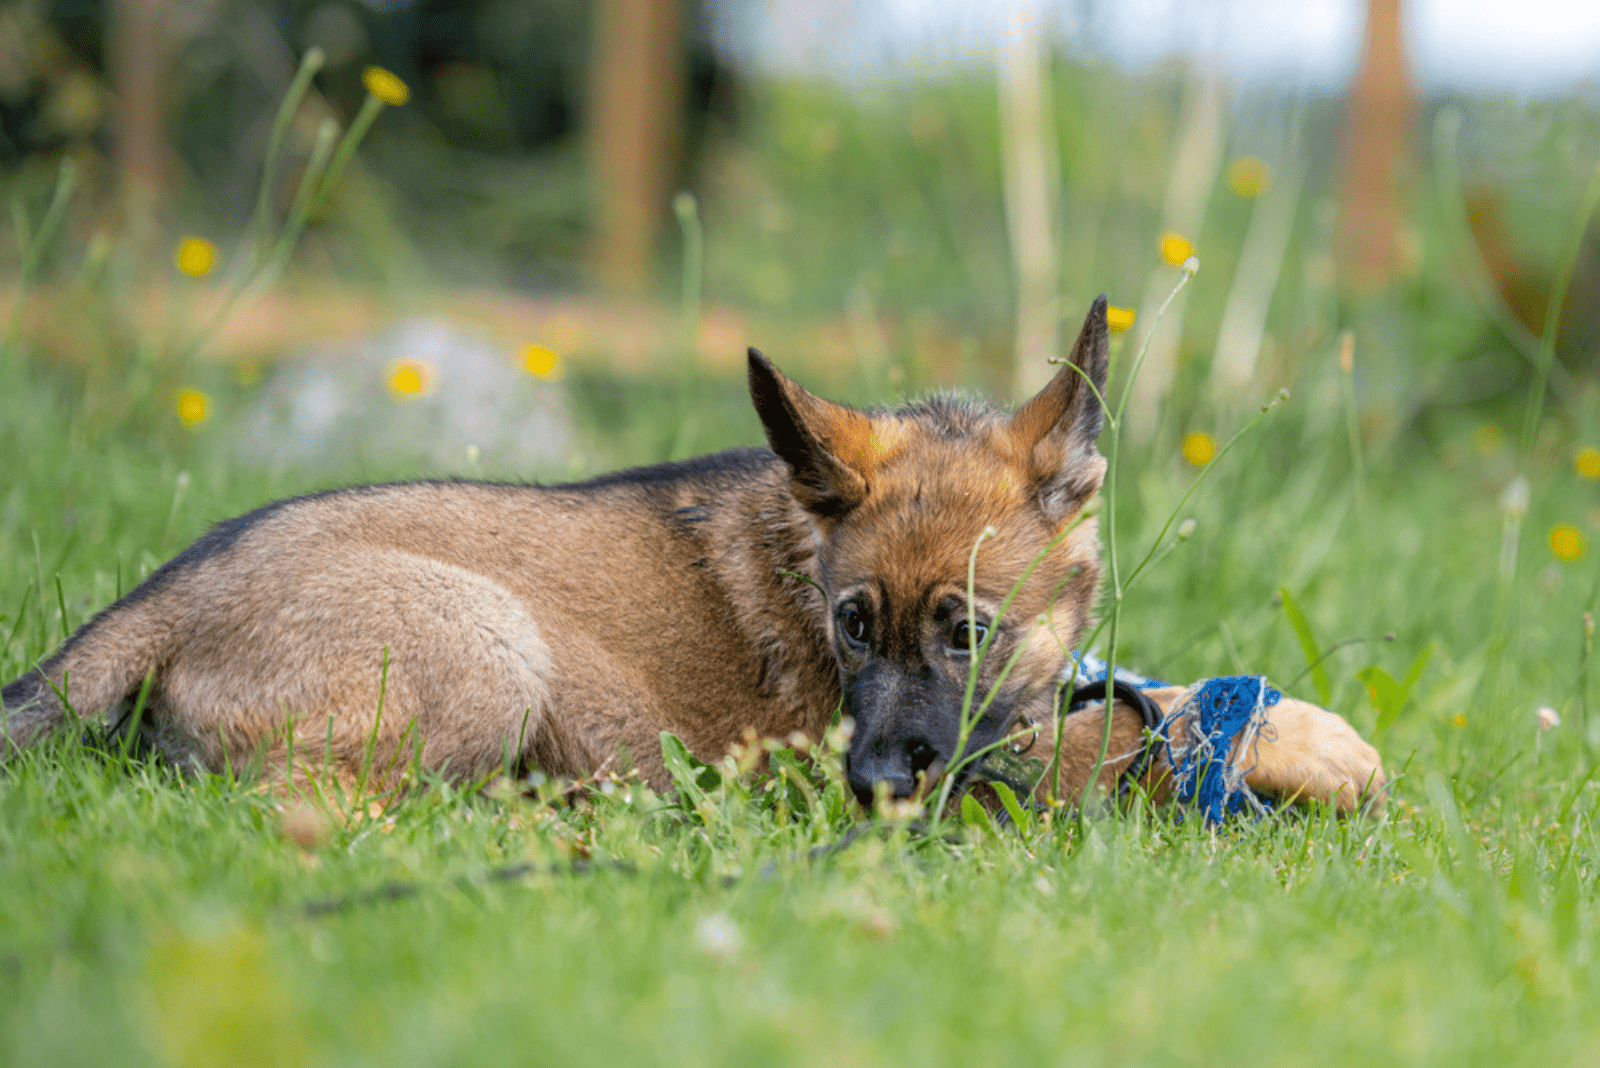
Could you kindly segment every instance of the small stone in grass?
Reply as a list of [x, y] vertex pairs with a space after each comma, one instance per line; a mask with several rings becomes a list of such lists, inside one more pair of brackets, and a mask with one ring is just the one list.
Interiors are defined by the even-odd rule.
[[284, 809], [281, 816], [281, 829], [284, 836], [306, 851], [315, 851], [327, 842], [329, 835], [329, 828], [323, 815], [311, 806], [301, 802], [295, 802]]
[[712, 955], [724, 958], [731, 958], [737, 954], [742, 945], [742, 935], [736, 922], [725, 913], [717, 912], [702, 917], [695, 925], [694, 939], [699, 948]]

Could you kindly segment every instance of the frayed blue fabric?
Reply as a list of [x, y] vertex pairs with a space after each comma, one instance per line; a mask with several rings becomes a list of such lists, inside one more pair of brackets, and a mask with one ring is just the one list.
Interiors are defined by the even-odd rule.
[[[1200, 809], [1209, 823], [1217, 826], [1229, 818], [1247, 814], [1261, 816], [1271, 811], [1271, 806], [1245, 784], [1245, 775], [1254, 768], [1254, 741], [1263, 730], [1270, 730], [1267, 711], [1283, 697], [1263, 676], [1230, 676], [1208, 679], [1187, 700], [1172, 709], [1160, 725], [1152, 745], [1163, 747], [1173, 774], [1172, 784], [1180, 802]], [[1101, 659], [1085, 653], [1078, 659], [1075, 686], [1080, 687], [1106, 679], [1106, 663]], [[1161, 688], [1170, 684], [1117, 667], [1116, 679], [1141, 689]], [[1178, 737], [1172, 735], [1180, 717], [1187, 713], [1191, 717]], [[1238, 741], [1239, 757], [1230, 763], [1228, 756]], [[1066, 676], [1072, 677], [1073, 665], [1069, 665]]]
[[[1243, 780], [1254, 767], [1254, 741], [1267, 724], [1267, 709], [1279, 703], [1282, 695], [1261, 676], [1233, 676], [1208, 679], [1193, 695], [1166, 718], [1159, 729], [1173, 775], [1173, 786], [1181, 803], [1194, 803], [1210, 824], [1217, 825], [1229, 817], [1243, 814], [1266, 815], [1271, 809]], [[1174, 738], [1170, 735], [1179, 716], [1185, 712], [1192, 713], [1184, 737]], [[1238, 740], [1239, 755], [1232, 762], [1227, 758]]]

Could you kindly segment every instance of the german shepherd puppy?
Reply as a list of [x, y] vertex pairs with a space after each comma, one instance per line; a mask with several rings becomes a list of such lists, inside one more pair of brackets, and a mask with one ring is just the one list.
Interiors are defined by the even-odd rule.
[[[1100, 572], [1096, 522], [1085, 511], [1107, 468], [1096, 448], [1108, 365], [1105, 298], [1091, 308], [1069, 363], [1014, 415], [971, 401], [940, 397], [885, 411], [863, 412], [810, 395], [752, 349], [749, 388], [770, 444], [553, 486], [426, 482], [365, 486], [282, 500], [220, 524], [79, 630], [36, 668], [2, 688], [6, 733], [0, 758], [77, 716], [126, 730], [179, 765], [218, 771], [264, 755], [272, 777], [303, 776], [327, 754], [342, 777], [408, 764], [420, 738], [420, 761], [457, 779], [479, 779], [511, 759], [564, 777], [592, 773], [622, 748], [656, 788], [669, 785], [658, 738], [669, 729], [709, 761], [745, 737], [821, 736], [839, 705], [855, 722], [846, 762], [852, 788], [867, 803], [880, 783], [902, 798], [956, 756], [972, 646], [991, 639], [978, 671], [977, 694], [999, 690], [965, 744], [968, 753], [1003, 739], [1017, 722], [1039, 724], [1052, 752], [1058, 684], [1089, 619]], [[1257, 742], [1247, 782], [1260, 793], [1333, 802], [1346, 811], [1383, 778], [1377, 754], [1337, 715], [1286, 698]], [[1065, 718], [1058, 787], [1069, 794], [1086, 786], [1101, 746], [1102, 711], [1092, 708]], [[1117, 707], [1104, 783], [1111, 782], [1141, 748], [1139, 715]], [[968, 565], [979, 537], [973, 614], [967, 610]], [[135, 728], [128, 723], [134, 697], [149, 678], [147, 703]], [[1153, 695], [1170, 708], [1185, 692], [1176, 688]]]

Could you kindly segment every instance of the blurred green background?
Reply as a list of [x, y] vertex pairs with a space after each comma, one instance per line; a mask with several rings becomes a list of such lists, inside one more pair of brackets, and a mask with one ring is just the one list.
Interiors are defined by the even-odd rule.
[[[272, 119], [303, 54], [317, 47], [327, 56], [286, 140], [276, 210], [285, 213], [320, 120], [351, 121], [365, 96], [363, 69], [377, 63], [407, 82], [412, 98], [377, 121], [330, 203], [307, 226], [280, 291], [313, 304], [379, 302], [332, 324], [306, 311], [264, 325], [245, 315], [204, 351], [207, 359], [280, 359], [294, 342], [373, 330], [420, 292], [473, 290], [521, 307], [489, 318], [506, 343], [543, 343], [574, 362], [637, 373], [674, 356], [672, 332], [613, 309], [676, 311], [684, 263], [672, 194], [697, 196], [705, 237], [702, 357], [712, 372], [736, 371], [741, 341], [763, 344], [879, 398], [888, 390], [968, 382], [1005, 395], [1030, 379], [1017, 338], [1048, 310], [1070, 322], [1099, 291], [1147, 316], [1161, 281], [1160, 236], [1172, 229], [1191, 242], [1204, 267], [1153, 355], [1144, 424], [1204, 396], [1229, 299], [1236, 301], [1229, 384], [1265, 397], [1321, 359], [1339, 330], [1356, 329], [1366, 417], [1411, 428], [1525, 391], [1530, 363], [1502, 325], [1541, 334], [1556, 258], [1597, 151], [1594, 70], [1507, 88], [1500, 68], [1419, 81], [1406, 36], [1427, 31], [1392, 2], [1376, 4], [1379, 49], [1365, 59], [1363, 3], [1319, 4], [1343, 19], [1298, 69], [1254, 68], [1212, 45], [1205, 25], [1247, 19], [1249, 4], [1202, 4], [1184, 23], [1199, 54], [1136, 55], [1095, 5], [999, 5], [985, 15], [937, 0], [922, 5], [808, 4], [317, 0], [11, 0], [0, 21], [0, 158], [11, 202], [38, 218], [63, 157], [76, 162], [78, 183], [63, 236], [47, 251], [40, 281], [71, 281], [102, 240], [110, 243], [103, 284], [173, 286], [183, 280], [165, 264], [183, 235], [206, 237], [224, 254], [208, 282], [223, 286], [254, 211]], [[1557, 345], [1568, 415], [1591, 386], [1584, 361], [1600, 343], [1600, 245], [1585, 239]], [[92, 352], [83, 339], [52, 339], [55, 358], [114, 361], [150, 323], [131, 321]], [[1540, 23], [1594, 19], [1555, 3]], [[1451, 158], [1439, 159], [1441, 115], [1449, 118]], [[961, 48], [929, 44], [940, 32], [972, 38]], [[13, 241], [0, 270], [20, 269]]]
[[[19, 472], [48, 484], [66, 442], [74, 458], [211, 474], [209, 496], [175, 499], [159, 546], [126, 546], [148, 565], [237, 502], [360, 478], [439, 473], [556, 479], [760, 440], [742, 385], [743, 348], [756, 344], [815, 389], [864, 404], [950, 387], [1016, 400], [1044, 382], [1097, 292], [1135, 322], [1115, 338], [1115, 391], [1149, 340], [1123, 429], [1125, 531], [1152, 536], [1203, 463], [1280, 388], [1293, 392], [1189, 510], [1214, 525], [1171, 579], [1185, 595], [1129, 630], [1150, 668], [1199, 675], [1255, 659], [1283, 675], [1281, 585], [1342, 636], [1409, 633], [1388, 669], [1396, 678], [1435, 640], [1499, 677], [1514, 632], [1561, 660], [1588, 656], [1578, 617], [1593, 605], [1599, 447], [1600, 243], [1586, 227], [1582, 201], [1600, 158], [1600, 108], [1583, 41], [1600, 33], [1584, 6], [1550, 2], [1517, 16], [1421, 3], [1318, 1], [1294, 16], [1269, 5], [924, 4], [359, 0], [12, 0], [0, 16], [0, 152], [14, 241], [0, 241], [0, 296], [12, 309], [3, 355], [14, 382], [8, 577], [50, 587], [28, 538], [70, 528]], [[1524, 668], [1547, 702], [1587, 703], [1584, 687]], [[1250, 639], [1224, 635], [1241, 588], [1250, 589]], [[365, 137], [332, 179], [327, 151], [353, 128]], [[1150, 332], [1191, 254], [1199, 271]], [[390, 72], [389, 107], [368, 96], [374, 70]], [[1284, 527], [1281, 550], [1265, 546], [1259, 511]], [[1433, 613], [1411, 584], [1449, 583]], [[83, 609], [111, 593], [102, 562]], [[282, 111], [301, 64], [314, 78]], [[1379, 560], [1398, 578], [1355, 581]], [[1329, 538], [1361, 565], [1330, 563]], [[1405, 611], [1378, 610], [1384, 582]]]

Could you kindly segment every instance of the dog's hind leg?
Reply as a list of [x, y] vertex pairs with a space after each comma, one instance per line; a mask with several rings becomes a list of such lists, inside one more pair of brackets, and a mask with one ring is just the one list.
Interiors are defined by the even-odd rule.
[[495, 771], [507, 758], [520, 765], [536, 752], [560, 753], [558, 728], [550, 714], [550, 654], [538, 624], [522, 603], [500, 584], [463, 568], [395, 550], [370, 550], [300, 572], [293, 587], [272, 592], [283, 604], [267, 626], [250, 630], [231, 621], [250, 615], [236, 612], [185, 645], [163, 676], [159, 716], [151, 729], [163, 750], [191, 746], [207, 769], [239, 768], [265, 747], [269, 775], [300, 780], [316, 777], [383, 788], [396, 782], [416, 762], [455, 781], [476, 781]]

